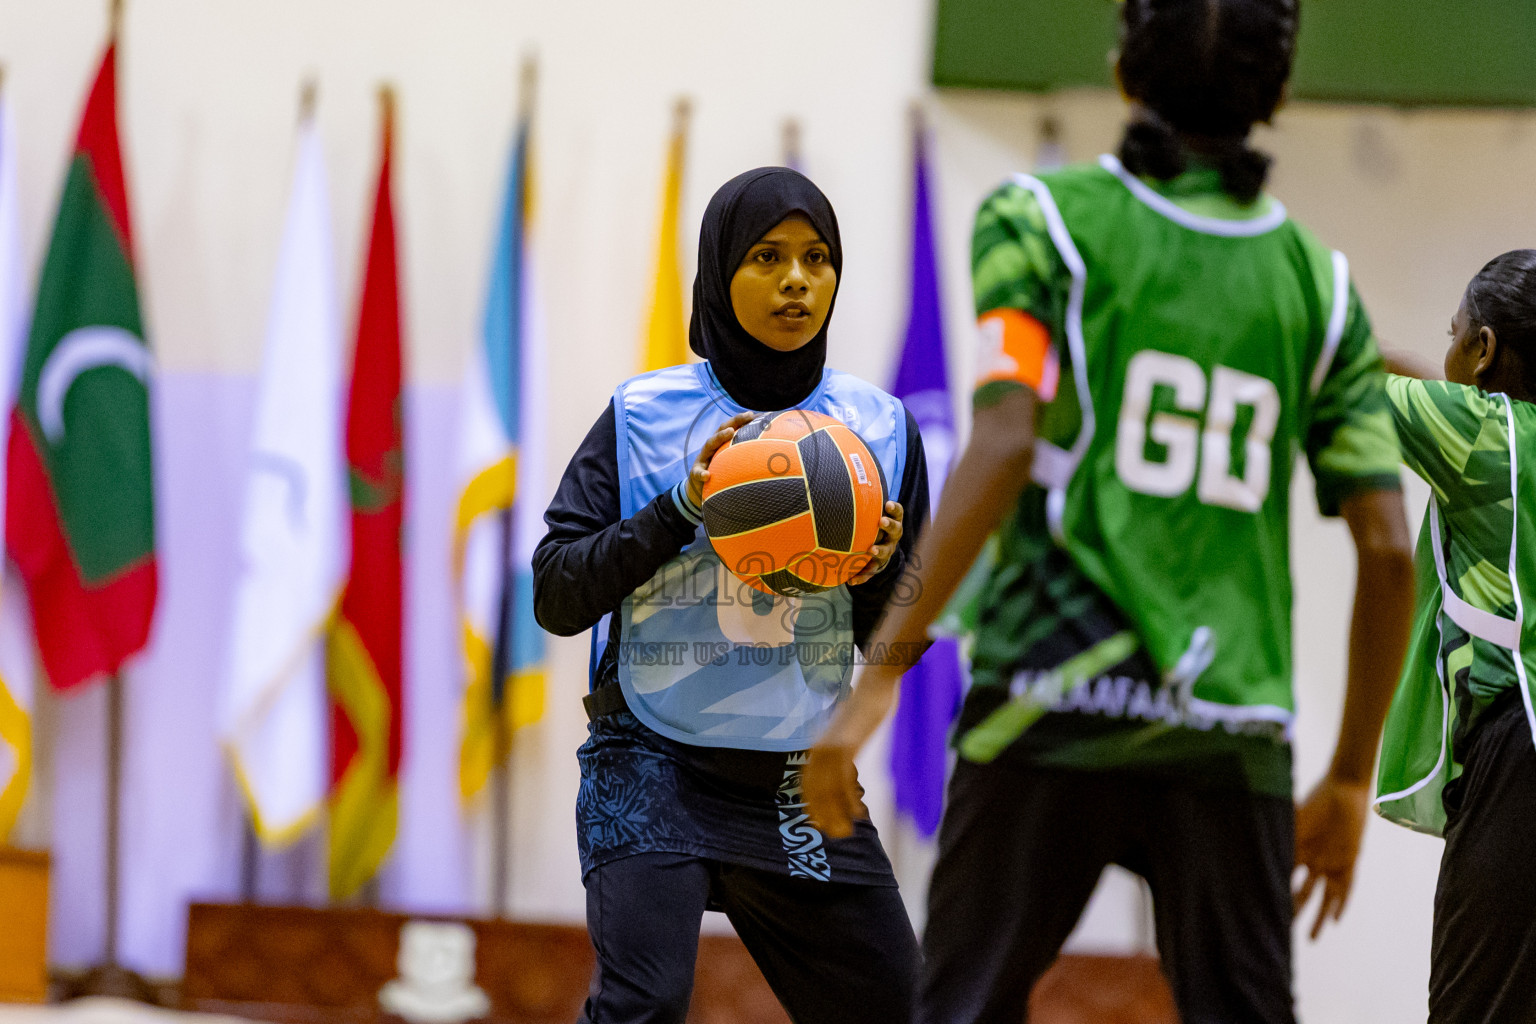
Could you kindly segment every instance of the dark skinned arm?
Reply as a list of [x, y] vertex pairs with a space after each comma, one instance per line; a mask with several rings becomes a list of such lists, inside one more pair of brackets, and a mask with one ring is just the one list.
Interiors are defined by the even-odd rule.
[[929, 626], [936, 620], [978, 556], [989, 536], [1014, 508], [1030, 476], [1035, 438], [1034, 427], [1036, 401], [1034, 393], [1019, 387], [975, 412], [971, 440], [949, 477], [937, 515], [919, 543], [897, 592], [918, 595], [911, 603], [893, 602], [875, 633], [870, 649], [893, 652], [891, 656], [872, 660], [859, 670], [852, 692], [813, 749], [802, 779], [808, 813], [825, 834], [836, 839], [851, 834], [855, 817], [865, 817], [853, 759], [890, 711], [900, 678], [914, 659], [905, 656], [923, 650]]
[[1383, 349], [1381, 353], [1385, 367], [1388, 373], [1421, 380], [1434, 380], [1443, 379], [1443, 372], [1441, 368], [1434, 365], [1432, 359], [1404, 351]]
[[1400, 492], [1373, 489], [1348, 498], [1340, 508], [1356, 547], [1358, 572], [1348, 651], [1347, 684], [1340, 731], [1329, 771], [1296, 810], [1296, 866], [1306, 873], [1294, 896], [1296, 913], [1300, 914], [1318, 882], [1323, 882], [1322, 900], [1310, 934], [1315, 940], [1328, 919], [1339, 920], [1347, 902], [1370, 804], [1373, 771], [1382, 730], [1407, 646], [1414, 601], [1413, 556]]

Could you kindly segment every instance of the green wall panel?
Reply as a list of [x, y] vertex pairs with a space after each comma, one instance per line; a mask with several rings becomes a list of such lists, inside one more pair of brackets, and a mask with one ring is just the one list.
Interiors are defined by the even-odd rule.
[[[1293, 96], [1301, 99], [1410, 105], [1498, 106], [1536, 105], [1536, 0], [1313, 0], [1304, 3]], [[1078, 86], [1108, 86], [1113, 83], [1108, 54], [1115, 42], [1118, 6], [1113, 0], [938, 0], [933, 79], [937, 86], [1043, 91]]]

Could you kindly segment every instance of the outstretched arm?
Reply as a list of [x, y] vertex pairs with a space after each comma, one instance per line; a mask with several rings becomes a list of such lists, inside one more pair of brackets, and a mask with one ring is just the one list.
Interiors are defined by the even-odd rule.
[[802, 779], [809, 814], [823, 832], [834, 839], [851, 834], [855, 817], [863, 814], [853, 759], [890, 710], [899, 679], [926, 644], [928, 627], [936, 620], [981, 551], [987, 538], [1014, 508], [1030, 474], [1034, 443], [1035, 395], [1028, 389], [1015, 387], [975, 413], [970, 442], [949, 477], [936, 518], [919, 543], [896, 593], [914, 595], [911, 601], [892, 601], [869, 647], [870, 661], [858, 672], [853, 691], [813, 749]]
[[1407, 645], [1414, 602], [1413, 557], [1400, 492], [1374, 489], [1346, 499], [1340, 507], [1356, 546], [1358, 571], [1349, 643], [1347, 687], [1338, 741], [1328, 773], [1296, 810], [1296, 866], [1306, 872], [1295, 894], [1295, 908], [1299, 915], [1319, 882], [1323, 883], [1322, 899], [1310, 934], [1315, 940], [1327, 919], [1339, 920], [1347, 902], [1369, 808], [1372, 777], [1380, 737]]
[[1382, 349], [1381, 353], [1385, 368], [1389, 374], [1423, 380], [1443, 380], [1443, 369], [1435, 365], [1431, 359], [1412, 353], [1400, 350]]

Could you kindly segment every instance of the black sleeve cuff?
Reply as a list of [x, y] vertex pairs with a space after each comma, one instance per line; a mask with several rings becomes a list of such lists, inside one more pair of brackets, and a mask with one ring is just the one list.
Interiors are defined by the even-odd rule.
[[662, 493], [652, 500], [642, 514], [648, 513], [654, 516], [659, 524], [681, 543], [685, 545], [696, 535], [698, 527], [702, 522], [702, 516], [696, 519], [690, 517], [684, 509], [694, 507], [687, 501], [686, 490], [679, 499], [678, 492], [683, 485]]

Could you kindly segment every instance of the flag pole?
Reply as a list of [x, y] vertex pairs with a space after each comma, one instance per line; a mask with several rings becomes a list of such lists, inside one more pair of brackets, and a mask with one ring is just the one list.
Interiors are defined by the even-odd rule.
[[533, 116], [538, 78], [538, 60], [536, 54], [530, 51], [524, 55], [520, 66], [519, 83], [518, 111], [520, 120], [530, 120]]
[[[66, 998], [86, 996], [110, 996], [154, 1004], [158, 1002], [155, 992], [144, 978], [119, 964], [117, 943], [119, 926], [120, 797], [122, 748], [122, 684], [119, 672], [113, 672], [106, 683], [107, 716], [106, 817], [104, 888], [106, 929], [103, 961], [92, 968], [67, 991]], [[114, 46], [118, 43], [123, 11], [123, 0], [109, 0], [108, 46]]]
[[[669, 142], [669, 167], [674, 147], [679, 148], [686, 159], [687, 136], [691, 125], [692, 109], [692, 99], [686, 95], [679, 95], [674, 101]], [[681, 169], [681, 159], [677, 162]]]
[[797, 118], [789, 117], [784, 120], [781, 131], [781, 137], [783, 165], [799, 171], [802, 166], [801, 140], [802, 136], [801, 126]]
[[[377, 92], [380, 108], [382, 127], [382, 160], [389, 161], [393, 159], [396, 124], [397, 98], [394, 84], [387, 80], [380, 84]], [[380, 880], [377, 872], [364, 882], [359, 891], [358, 900], [364, 907], [377, 908], [380, 901]]]
[[122, 720], [122, 690], [120, 674], [114, 673], [107, 684], [108, 717], [107, 726], [108, 757], [107, 762], [106, 881], [106, 909], [105, 966], [109, 971], [117, 967], [117, 938], [119, 919], [119, 887], [120, 807]]
[[509, 876], [511, 864], [511, 790], [510, 765], [512, 737], [506, 718], [508, 695], [506, 691], [511, 642], [509, 624], [512, 607], [511, 562], [513, 522], [511, 508], [500, 511], [500, 552], [501, 584], [498, 605], [498, 631], [492, 659], [492, 688], [502, 690], [493, 712], [493, 761], [491, 783], [492, 819], [492, 900], [493, 916], [498, 919], [508, 916]]
[[318, 85], [317, 80], [313, 77], [307, 77], [301, 85], [300, 93], [299, 120], [300, 124], [307, 122], [314, 116], [317, 103]]
[[257, 902], [257, 885], [260, 850], [259, 839], [254, 825], [253, 812], [244, 816], [242, 820], [240, 871], [240, 899], [243, 904], [253, 904]]
[[[511, 626], [514, 594], [512, 561], [515, 548], [513, 508], [500, 509], [500, 561], [501, 577], [496, 638], [492, 654], [492, 691], [499, 694], [493, 716], [493, 757], [490, 798], [492, 806], [491, 906], [497, 919], [509, 916], [512, 822], [511, 760], [513, 737], [508, 717], [508, 679], [516, 663]], [[518, 123], [522, 130], [531, 130], [538, 80], [537, 56], [529, 52], [523, 58], [519, 76]], [[526, 197], [528, 169], [525, 148], [522, 187]], [[521, 282], [514, 282], [514, 290], [520, 292]]]
[[66, 999], [93, 996], [106, 996], [154, 1004], [159, 1002], [155, 991], [143, 977], [118, 963], [118, 946], [120, 887], [120, 801], [123, 728], [123, 704], [122, 681], [119, 673], [113, 673], [105, 683], [107, 706], [106, 739], [107, 751], [105, 863], [105, 936], [103, 961], [92, 968], [65, 992]]
[[393, 155], [396, 115], [396, 93], [393, 83], [385, 82], [379, 86], [378, 93], [382, 123], [382, 152], [386, 158]]
[[689, 127], [692, 113], [692, 100], [686, 95], [677, 98], [674, 104], [673, 113], [673, 123], [672, 128], [674, 136], [685, 136]]
[[[105, 911], [106, 919], [105, 953], [102, 968], [108, 975], [120, 970], [117, 959], [117, 937], [119, 921], [119, 884], [120, 804], [122, 728], [122, 689], [120, 672], [113, 672], [107, 683], [107, 795], [105, 889], [106, 901]], [[123, 10], [123, 0], [109, 0], [109, 45], [116, 45], [119, 39]]]

